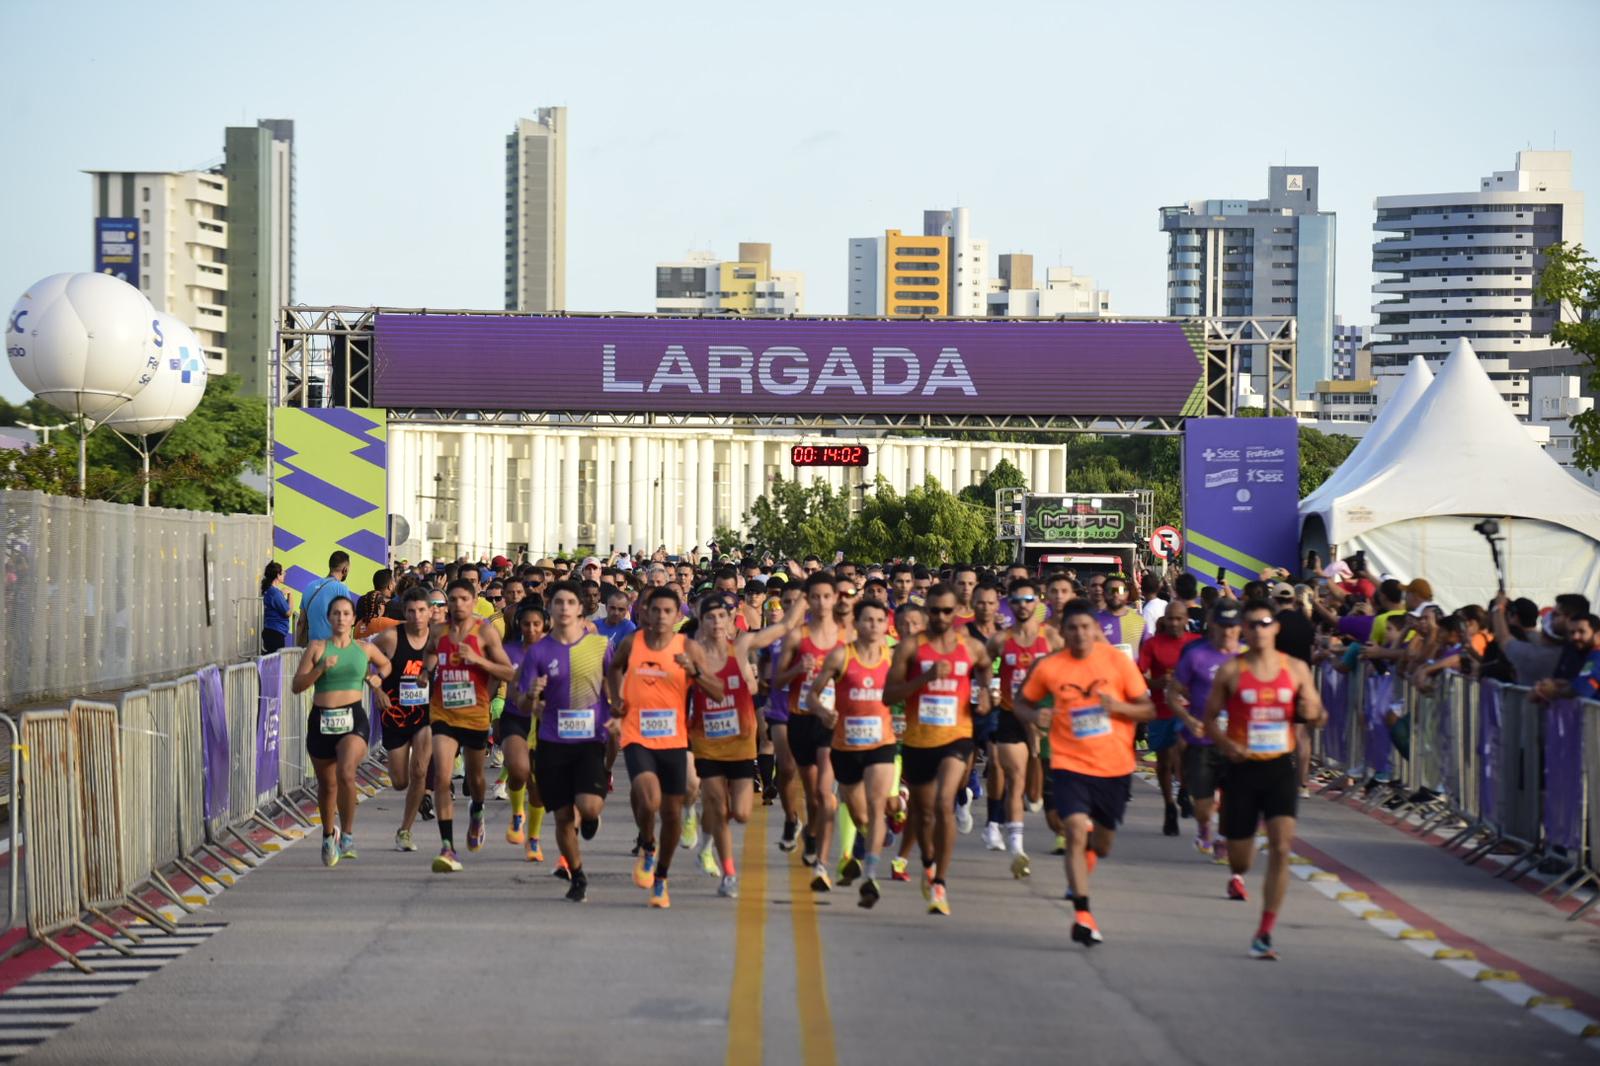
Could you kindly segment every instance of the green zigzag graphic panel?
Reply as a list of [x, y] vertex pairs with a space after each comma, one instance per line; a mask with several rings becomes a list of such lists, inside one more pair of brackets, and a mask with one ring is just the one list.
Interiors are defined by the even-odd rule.
[[388, 565], [387, 535], [386, 412], [373, 408], [284, 409], [276, 411], [273, 446], [274, 508], [274, 558], [284, 566], [287, 584], [299, 591], [326, 573], [330, 553], [343, 548], [351, 557], [352, 579], [359, 586], [375, 570]]

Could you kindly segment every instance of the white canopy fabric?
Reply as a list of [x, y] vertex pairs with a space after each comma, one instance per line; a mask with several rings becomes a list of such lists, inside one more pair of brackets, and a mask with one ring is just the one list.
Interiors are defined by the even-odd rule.
[[[1521, 565], [1528, 570], [1517, 592], [1547, 602], [1558, 591], [1600, 592], [1600, 495], [1571, 477], [1536, 443], [1506, 405], [1465, 339], [1460, 339], [1438, 375], [1389, 434], [1346, 476], [1342, 465], [1330, 492], [1309, 496], [1301, 505], [1301, 526], [1317, 518], [1342, 556], [1365, 547], [1385, 564], [1373, 569], [1406, 578], [1426, 576], [1442, 601], [1447, 588], [1459, 588], [1454, 602], [1483, 602], [1475, 590], [1494, 577], [1480, 536], [1481, 556], [1469, 548], [1476, 516], [1532, 520], [1515, 524], [1519, 534], [1505, 545], [1513, 576]], [[1415, 554], [1431, 542], [1431, 566]]]
[[1432, 383], [1435, 377], [1423, 358], [1419, 355], [1414, 357], [1395, 393], [1384, 406], [1356, 447], [1326, 481], [1300, 503], [1302, 525], [1306, 514], [1315, 513], [1324, 501], [1335, 498], [1348, 489], [1361, 485], [1364, 480], [1360, 472], [1368, 459], [1402, 426], [1418, 400]]

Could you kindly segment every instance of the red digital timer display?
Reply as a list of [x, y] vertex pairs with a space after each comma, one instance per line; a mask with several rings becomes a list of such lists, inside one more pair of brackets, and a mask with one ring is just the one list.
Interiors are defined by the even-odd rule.
[[858, 445], [796, 445], [791, 448], [791, 461], [794, 466], [801, 467], [828, 466], [853, 467], [863, 467], [867, 465], [869, 457], [869, 448]]

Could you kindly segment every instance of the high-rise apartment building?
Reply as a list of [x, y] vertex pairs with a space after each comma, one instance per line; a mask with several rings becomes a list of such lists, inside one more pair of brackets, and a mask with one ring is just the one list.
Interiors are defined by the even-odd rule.
[[987, 314], [996, 317], [1102, 316], [1110, 313], [1110, 295], [1108, 291], [1096, 289], [1093, 278], [1075, 274], [1071, 267], [1059, 266], [1045, 268], [1041, 284], [1037, 284], [1033, 256], [1021, 252], [1000, 255], [998, 276], [990, 282], [990, 290], [987, 295]]
[[266, 119], [253, 126], [226, 128], [224, 173], [228, 180], [227, 231], [229, 372], [240, 375], [242, 393], [270, 397], [271, 359], [280, 307], [294, 301], [294, 260], [295, 168], [292, 119]]
[[202, 346], [209, 374], [228, 372], [229, 319], [228, 308], [229, 267], [225, 259], [228, 245], [228, 183], [225, 176], [215, 171], [133, 172], [89, 170], [94, 218], [94, 269], [116, 275], [139, 288], [155, 308], [172, 315], [194, 330]]
[[1529, 376], [1516, 357], [1551, 347], [1549, 335], [1562, 310], [1535, 302], [1533, 292], [1544, 262], [1542, 251], [1558, 241], [1580, 242], [1583, 234], [1583, 194], [1573, 189], [1571, 153], [1564, 151], [1520, 151], [1514, 168], [1482, 178], [1478, 191], [1378, 197], [1375, 228], [1385, 235], [1373, 244], [1375, 312], [1378, 317], [1372, 349], [1374, 371], [1381, 385], [1400, 378], [1413, 355], [1421, 354], [1436, 366], [1448, 355], [1455, 337], [1468, 338], [1489, 376], [1520, 419], [1531, 416]]
[[849, 314], [896, 317], [956, 316], [981, 317], [986, 314], [989, 280], [987, 242], [973, 236], [968, 208], [924, 211], [921, 235], [908, 235], [899, 230], [889, 230], [881, 237], [852, 238], [849, 242]]
[[1369, 329], [1365, 326], [1344, 324], [1341, 316], [1335, 315], [1332, 347], [1333, 369], [1332, 380], [1351, 380], [1357, 378], [1356, 365], [1358, 353], [1369, 344]]
[[1170, 234], [1168, 265], [1168, 314], [1185, 317], [1246, 316], [1294, 316], [1297, 320], [1297, 394], [1309, 397], [1318, 380], [1331, 378], [1336, 237], [1336, 214], [1318, 211], [1319, 168], [1307, 166], [1269, 166], [1267, 198], [1259, 200], [1201, 200], [1161, 209], [1160, 228]]
[[505, 309], [536, 312], [565, 310], [566, 211], [566, 164], [568, 120], [566, 107], [538, 108], [533, 119], [521, 118], [506, 140]]
[[762, 316], [794, 315], [804, 311], [804, 275], [796, 271], [776, 271], [771, 268], [771, 244], [740, 242], [737, 260], [719, 260], [711, 252], [693, 253], [684, 261], [657, 263], [655, 308], [658, 313], [731, 313]]

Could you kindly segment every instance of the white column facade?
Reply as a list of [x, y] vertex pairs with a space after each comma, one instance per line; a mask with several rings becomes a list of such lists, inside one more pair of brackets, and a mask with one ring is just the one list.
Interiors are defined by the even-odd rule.
[[610, 486], [612, 499], [611, 516], [611, 530], [607, 536], [607, 543], [613, 550], [624, 549], [631, 539], [629, 525], [632, 520], [630, 484], [633, 476], [632, 461], [632, 441], [626, 437], [615, 437], [612, 442], [612, 465], [606, 476], [611, 480]]
[[705, 436], [698, 441], [699, 452], [696, 527], [689, 539], [691, 544], [705, 545], [714, 536], [715, 506], [717, 495], [715, 480], [715, 440]]
[[560, 551], [572, 552], [578, 543], [578, 504], [579, 466], [582, 438], [575, 434], [567, 434], [560, 437], [562, 466], [561, 471], [560, 521], [561, 537], [557, 547]]
[[1029, 480], [1030, 486], [1039, 486], [1038, 491], [1048, 491], [1045, 487], [1050, 484], [1050, 451], [1042, 447], [1034, 451], [1032, 468], [1033, 473]]

